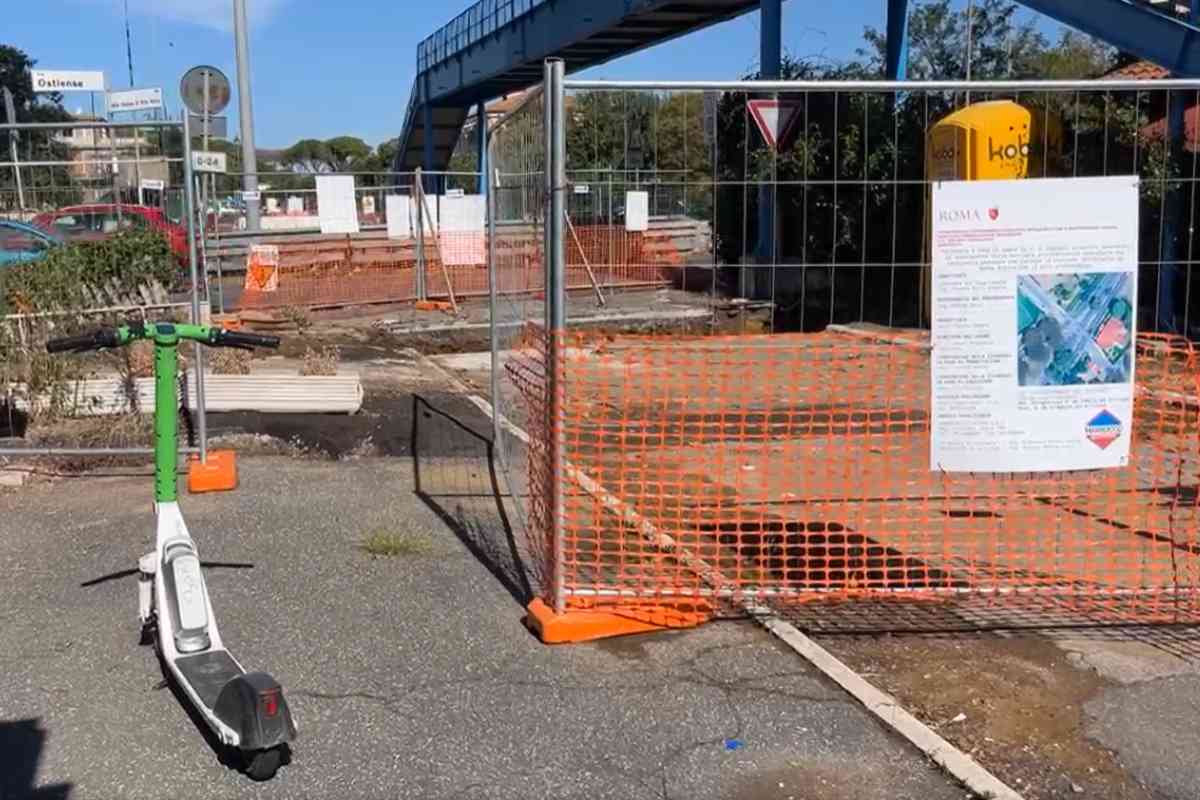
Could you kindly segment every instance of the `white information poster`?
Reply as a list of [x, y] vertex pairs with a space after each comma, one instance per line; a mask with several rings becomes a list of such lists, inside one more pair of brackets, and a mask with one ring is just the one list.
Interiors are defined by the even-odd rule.
[[931, 468], [936, 471], [1036, 472], [1116, 468], [1128, 464], [1134, 393], [1139, 198], [1137, 177], [951, 182], [934, 184], [932, 236], [933, 290]]
[[413, 208], [409, 195], [386, 195], [385, 204], [388, 238], [393, 239], [407, 239], [412, 237], [414, 228], [413, 217]]
[[439, 201], [440, 219], [440, 231], [445, 232], [472, 232], [483, 233], [486, 227], [486, 197], [480, 195], [448, 194]]
[[449, 266], [479, 266], [486, 263], [486, 238], [484, 234], [486, 223], [486, 198], [481, 195], [468, 195], [460, 192], [440, 198], [439, 241], [443, 262]]
[[626, 213], [625, 217], [626, 230], [630, 232], [646, 232], [649, 228], [649, 193], [644, 191], [628, 191], [626, 195]]
[[320, 222], [320, 229], [323, 234], [355, 234], [359, 232], [359, 223], [357, 207], [355, 200], [355, 176], [327, 175], [318, 175], [316, 179], [317, 191], [317, 205]]

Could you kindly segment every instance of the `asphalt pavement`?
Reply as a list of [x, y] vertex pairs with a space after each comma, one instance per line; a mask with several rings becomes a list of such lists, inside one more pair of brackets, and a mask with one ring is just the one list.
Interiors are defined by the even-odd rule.
[[[423, 434], [416, 457], [349, 461], [243, 458], [238, 492], [183, 498], [184, 510], [205, 561], [216, 562], [206, 573], [225, 641], [248, 668], [271, 671], [284, 685], [300, 728], [291, 763], [270, 783], [256, 784], [221, 763], [163, 679], [152, 648], [139, 645], [134, 576], [82, 585], [131, 568], [153, 544], [149, 477], [77, 478], [0, 496], [0, 798], [193, 798], [788, 798], [822, 800], [853, 798], [963, 798], [964, 792], [753, 623], [716, 623], [697, 630], [559, 648], [540, 645], [523, 627], [521, 602], [531, 580], [516, 540], [510, 540], [483, 461], [462, 451], [464, 431]], [[399, 532], [415, 545], [404, 555], [376, 559], [361, 549], [362, 540], [376, 532]]]

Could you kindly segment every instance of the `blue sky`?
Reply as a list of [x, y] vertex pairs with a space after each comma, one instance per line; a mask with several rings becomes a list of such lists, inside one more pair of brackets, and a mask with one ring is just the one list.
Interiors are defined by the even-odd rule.
[[[470, 4], [467, 0], [249, 0], [253, 89], [259, 147], [284, 147], [302, 138], [325, 138], [345, 134], [359, 136], [373, 144], [399, 134], [415, 69], [416, 44]], [[8, 0], [0, 42], [22, 48], [46, 69], [102, 69], [114, 89], [128, 86], [124, 32], [123, 0], [42, 0], [24, 3]], [[129, 0], [136, 84], [166, 88], [171, 108], [178, 109], [176, 86], [185, 70], [200, 63], [212, 64], [234, 77], [231, 0]], [[758, 16], [750, 15], [595, 69], [588, 76], [622, 79], [725, 79], [738, 77], [757, 63]], [[885, 0], [841, 0], [835, 3], [795, 0], [784, 4], [786, 50], [795, 55], [845, 59], [853, 54], [865, 25], [883, 26]], [[88, 95], [67, 95], [67, 108], [89, 107]]]

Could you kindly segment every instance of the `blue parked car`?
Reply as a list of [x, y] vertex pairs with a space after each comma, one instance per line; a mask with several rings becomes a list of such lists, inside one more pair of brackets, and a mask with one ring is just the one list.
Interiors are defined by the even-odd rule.
[[17, 221], [0, 219], [0, 269], [19, 264], [41, 260], [51, 248], [61, 245], [63, 240], [41, 228]]

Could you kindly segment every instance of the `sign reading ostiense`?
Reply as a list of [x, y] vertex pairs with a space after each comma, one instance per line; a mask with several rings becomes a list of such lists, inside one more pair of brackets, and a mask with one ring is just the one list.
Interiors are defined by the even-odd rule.
[[103, 92], [107, 89], [104, 73], [97, 71], [31, 70], [31, 77], [34, 92]]

